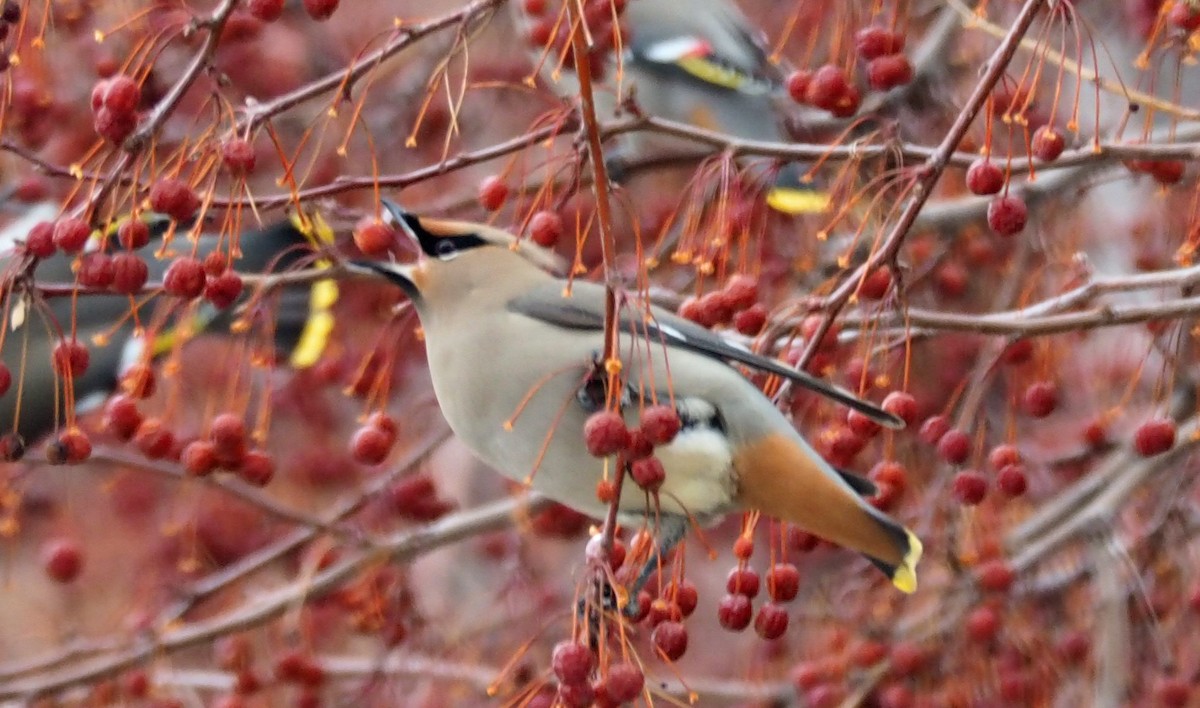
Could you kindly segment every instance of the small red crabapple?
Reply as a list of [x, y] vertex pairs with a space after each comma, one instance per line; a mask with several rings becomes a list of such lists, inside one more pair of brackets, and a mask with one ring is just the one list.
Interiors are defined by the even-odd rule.
[[914, 74], [913, 68], [907, 57], [902, 54], [893, 54], [883, 56], [870, 60], [867, 67], [868, 82], [871, 87], [879, 91], [887, 91], [900, 86], [906, 85], [912, 81]]
[[605, 457], [616, 453], [626, 448], [630, 439], [630, 435], [621, 416], [617, 413], [612, 411], [601, 411], [591, 415], [585, 423], [584, 432], [585, 443], [590, 454], [596, 457]]
[[564, 684], [576, 684], [585, 682], [589, 677], [596, 664], [595, 654], [588, 646], [582, 643], [573, 641], [562, 641], [555, 645], [552, 654], [551, 665], [557, 679]]
[[682, 423], [678, 414], [674, 407], [667, 405], [653, 405], [646, 408], [641, 415], [640, 428], [650, 443], [655, 446], [665, 445], [674, 440], [681, 427]]
[[735, 314], [733, 321], [734, 328], [741, 334], [748, 336], [755, 336], [761, 333], [767, 323], [768, 313], [766, 306], [760, 303], [756, 303], [751, 306]]
[[500, 209], [508, 198], [509, 189], [500, 176], [492, 175], [485, 178], [480, 184], [478, 191], [478, 197], [481, 205], [488, 211], [496, 211]]
[[970, 438], [965, 432], [957, 429], [951, 429], [941, 436], [936, 445], [939, 456], [945, 461], [951, 464], [961, 464], [966, 461], [970, 454], [971, 447]]
[[247, 175], [254, 171], [256, 164], [256, 154], [254, 148], [249, 141], [239, 138], [230, 138], [221, 144], [221, 155], [224, 166], [234, 175]]
[[793, 72], [787, 77], [785, 86], [788, 93], [792, 100], [802, 104], [807, 102], [807, 89], [813, 75], [811, 71], [802, 69]]
[[666, 621], [657, 625], [652, 632], [651, 640], [659, 653], [669, 661], [677, 661], [685, 654], [688, 646], [688, 633], [686, 628], [681, 622], [673, 621]]
[[1033, 155], [1043, 161], [1049, 162], [1057, 159], [1065, 149], [1065, 138], [1062, 132], [1052, 126], [1041, 126], [1033, 133], [1030, 149]]
[[789, 617], [786, 609], [780, 605], [773, 602], [767, 602], [760, 607], [754, 623], [756, 633], [761, 637], [768, 640], [778, 639], [786, 632], [789, 622]]
[[562, 217], [555, 211], [549, 210], [537, 211], [531, 218], [529, 225], [530, 238], [540, 246], [548, 248], [555, 246], [564, 233], [564, 225]]
[[112, 259], [113, 280], [111, 284], [112, 290], [118, 293], [131, 295], [139, 293], [147, 282], [149, 273], [147, 264], [144, 259], [133, 253], [117, 253]]
[[1140, 456], [1149, 457], [1164, 453], [1174, 445], [1176, 436], [1176, 425], [1174, 421], [1168, 418], [1154, 418], [1143, 423], [1135, 430], [1134, 441], [1134, 447]]
[[968, 188], [973, 194], [985, 196], [999, 193], [1003, 187], [1005, 182], [1004, 172], [988, 158], [977, 158], [968, 168], [966, 175], [966, 183]]
[[730, 572], [727, 578], [726, 585], [727, 592], [737, 595], [742, 595], [752, 599], [758, 594], [760, 586], [760, 579], [758, 573], [749, 567], [741, 568], [734, 567]]
[[83, 249], [90, 235], [91, 230], [87, 223], [81, 219], [70, 217], [66, 217], [55, 222], [53, 233], [53, 241], [55, 246], [66, 253], [71, 254], [77, 253]]
[[164, 290], [167, 294], [185, 299], [194, 299], [203, 294], [207, 279], [202, 262], [197, 259], [189, 257], [179, 257], [168, 268], [163, 277], [163, 284]]
[[195, 440], [186, 445], [183, 449], [181, 455], [181, 463], [185, 471], [190, 475], [199, 477], [211, 474], [218, 466], [216, 447], [213, 442], [206, 440]]
[[871, 26], [860, 29], [854, 36], [855, 48], [860, 57], [869, 61], [883, 56], [896, 54], [904, 50], [905, 42], [905, 36], [901, 33], [877, 26]]
[[26, 249], [28, 253], [36, 258], [47, 258], [53, 255], [57, 249], [54, 239], [55, 224], [51, 222], [39, 222], [32, 227], [26, 237]]
[[974, 506], [979, 504], [985, 497], [988, 485], [986, 479], [979, 473], [973, 470], [965, 470], [954, 476], [952, 483], [952, 494], [957, 501], [966, 506]]
[[915, 397], [905, 391], [891, 391], [884, 399], [881, 405], [883, 410], [900, 418], [908, 427], [915, 423], [917, 412], [917, 405]]
[[86, 372], [90, 361], [90, 353], [86, 346], [76, 340], [60, 340], [56, 345], [52, 353], [52, 359], [55, 370], [60, 376], [71, 378], [78, 378]]
[[1042, 418], [1048, 416], [1057, 408], [1059, 401], [1059, 394], [1057, 385], [1050, 381], [1039, 381], [1028, 386], [1024, 392], [1022, 399], [1022, 407], [1029, 416], [1036, 418]]
[[630, 474], [636, 484], [643, 489], [650, 492], [655, 492], [659, 490], [665, 480], [665, 470], [660, 460], [654, 456], [650, 456], [634, 461], [630, 466]]
[[177, 221], [186, 221], [195, 215], [201, 204], [200, 198], [184, 180], [173, 178], [162, 178], [152, 185], [149, 195], [150, 206], [154, 211], [165, 214]]
[[42, 551], [43, 565], [47, 574], [54, 580], [60, 583], [69, 583], [76, 579], [82, 570], [84, 558], [80, 546], [74, 539], [60, 538], [47, 543]]
[[731, 631], [741, 631], [748, 627], [753, 616], [751, 599], [747, 596], [742, 594], [727, 594], [719, 601], [717, 610], [719, 624], [725, 629]]
[[125, 221], [118, 227], [117, 234], [118, 240], [121, 245], [127, 249], [132, 250], [137, 250], [142, 248], [148, 244], [150, 240], [150, 230], [148, 225], [142, 221], [137, 219], [130, 219]]
[[987, 220], [990, 228], [1000, 236], [1012, 236], [1022, 231], [1025, 227], [1027, 220], [1027, 208], [1024, 200], [1019, 197], [1008, 195], [1010, 196], [998, 196], [989, 203], [987, 211]]
[[387, 254], [397, 242], [397, 233], [392, 226], [372, 218], [368, 218], [356, 225], [353, 234], [354, 244], [367, 256], [378, 257]]

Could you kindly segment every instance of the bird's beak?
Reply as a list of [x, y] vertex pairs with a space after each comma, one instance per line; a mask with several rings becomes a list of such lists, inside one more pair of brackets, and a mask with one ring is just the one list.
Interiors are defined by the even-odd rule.
[[382, 278], [404, 290], [411, 299], [416, 300], [420, 296], [419, 277], [417, 271], [420, 267], [415, 264], [402, 264], [360, 260], [346, 262], [344, 266], [348, 272], [354, 275], [370, 278]]
[[424, 231], [417, 216], [405, 210], [392, 200], [384, 198], [381, 202], [391, 218], [401, 229], [410, 240], [420, 249], [420, 234]]

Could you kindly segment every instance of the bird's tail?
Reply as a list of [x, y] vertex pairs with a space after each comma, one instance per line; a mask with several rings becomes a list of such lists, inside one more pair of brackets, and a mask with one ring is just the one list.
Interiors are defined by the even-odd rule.
[[782, 434], [772, 434], [752, 443], [742, 445], [735, 456], [734, 464], [739, 478], [740, 498], [743, 505], [791, 523], [832, 542], [862, 553], [887, 574], [897, 588], [907, 593], [915, 592], [917, 585], [916, 566], [922, 554], [922, 544], [913, 533], [866, 502], [829, 467], [819, 456], [796, 437]]

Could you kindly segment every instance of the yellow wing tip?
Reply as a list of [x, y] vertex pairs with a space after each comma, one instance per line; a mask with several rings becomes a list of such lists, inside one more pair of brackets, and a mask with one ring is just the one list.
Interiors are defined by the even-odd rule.
[[832, 200], [828, 193], [807, 189], [802, 189], [791, 187], [777, 187], [771, 189], [766, 198], [767, 205], [774, 210], [791, 215], [821, 213], [828, 211]]
[[916, 591], [918, 585], [916, 567], [920, 560], [923, 553], [923, 546], [920, 540], [910, 531], [906, 530], [909, 548], [902, 562], [894, 571], [892, 581], [895, 587], [905, 593], [910, 594]]

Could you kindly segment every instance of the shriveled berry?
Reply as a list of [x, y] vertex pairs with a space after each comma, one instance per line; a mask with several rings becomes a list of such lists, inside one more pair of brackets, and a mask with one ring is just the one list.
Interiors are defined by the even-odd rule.
[[1047, 125], [1039, 127], [1032, 135], [1030, 149], [1032, 154], [1040, 160], [1049, 162], [1058, 158], [1065, 149], [1065, 136], [1056, 128]]
[[767, 572], [766, 579], [767, 592], [771, 599], [777, 602], [789, 602], [797, 596], [800, 583], [800, 575], [796, 565], [789, 563], [777, 563]]
[[189, 257], [180, 257], [171, 264], [164, 275], [163, 282], [164, 290], [167, 294], [185, 299], [194, 299], [203, 294], [207, 283], [207, 277], [202, 262], [197, 259]]
[[741, 334], [748, 336], [755, 336], [762, 332], [767, 322], [768, 312], [764, 304], [756, 303], [750, 307], [735, 314], [733, 321], [734, 328]]
[[1027, 491], [1028, 485], [1027, 477], [1025, 467], [1020, 463], [1008, 465], [1002, 468], [997, 475], [997, 487], [1005, 494], [1011, 497], [1021, 496]]
[[55, 222], [53, 233], [53, 242], [57, 248], [68, 254], [75, 254], [82, 250], [87, 243], [91, 230], [87, 223], [81, 219], [70, 217], [65, 217]]
[[596, 664], [594, 652], [585, 644], [573, 641], [562, 641], [555, 645], [552, 654], [552, 669], [559, 682], [565, 684], [577, 684], [587, 682]]
[[665, 621], [655, 627], [652, 633], [651, 639], [655, 647], [662, 656], [669, 661], [677, 661], [685, 654], [688, 646], [688, 633], [686, 628], [681, 622]]
[[758, 594], [760, 586], [759, 574], [750, 567], [732, 569], [727, 577], [726, 588], [730, 594], [742, 595], [748, 598], [754, 598]]
[[243, 291], [243, 282], [241, 277], [230, 269], [221, 274], [207, 279], [203, 293], [205, 299], [218, 309], [227, 309], [237, 301]]
[[633, 701], [641, 694], [644, 686], [644, 674], [638, 666], [628, 662], [620, 662], [610, 666], [604, 682], [608, 697], [618, 703]]
[[111, 263], [113, 274], [111, 285], [113, 291], [123, 294], [136, 294], [140, 292], [147, 282], [149, 275], [148, 265], [143, 258], [133, 253], [118, 253], [112, 257]]
[[221, 150], [221, 157], [225, 168], [234, 175], [243, 176], [253, 172], [256, 165], [256, 154], [254, 148], [249, 141], [239, 138], [230, 138], [222, 143]]
[[937, 443], [937, 450], [940, 457], [945, 461], [951, 464], [961, 464], [966, 461], [970, 454], [971, 445], [969, 436], [963, 431], [955, 429], [951, 429], [941, 436]]
[[167, 215], [177, 221], [186, 221], [192, 218], [200, 207], [201, 201], [199, 197], [185, 181], [175, 178], [162, 178], [152, 185], [149, 195], [150, 207], [155, 211]]
[[987, 211], [987, 221], [992, 231], [1001, 236], [1012, 236], [1022, 231], [1025, 227], [1027, 220], [1027, 208], [1024, 200], [1019, 197], [1010, 195], [1006, 196], [997, 196], [989, 203]]
[[665, 405], [654, 405], [646, 407], [642, 414], [640, 420], [640, 428], [650, 443], [655, 446], [665, 445], [674, 440], [682, 425], [681, 419], [673, 406]]
[[84, 559], [82, 551], [79, 545], [75, 540], [67, 538], [59, 538], [49, 542], [42, 548], [42, 556], [43, 566], [47, 574], [54, 580], [60, 583], [69, 583], [75, 580], [82, 570]]
[[915, 423], [917, 412], [917, 405], [915, 397], [904, 391], [891, 391], [884, 399], [881, 405], [883, 410], [900, 418], [908, 427]]
[[626, 448], [629, 443], [630, 435], [620, 414], [612, 411], [601, 411], [591, 415], [586, 421], [584, 429], [584, 437], [586, 446], [590, 454], [596, 457], [605, 457], [616, 453]]
[[183, 449], [181, 455], [181, 463], [185, 471], [190, 475], [199, 477], [211, 474], [218, 466], [216, 447], [210, 440], [196, 440], [187, 444]]
[[488, 211], [497, 211], [503, 206], [509, 195], [509, 188], [499, 176], [492, 175], [485, 178], [480, 184], [478, 191], [478, 197], [481, 205]]
[[148, 244], [151, 236], [149, 226], [141, 220], [132, 219], [124, 222], [118, 227], [117, 234], [118, 240], [121, 245], [127, 249], [132, 250], [137, 250], [142, 248]]
[[564, 233], [564, 225], [562, 217], [558, 212], [550, 210], [543, 210], [535, 213], [531, 218], [529, 224], [530, 237], [536, 244], [548, 248], [555, 246]]
[[1046, 417], [1058, 407], [1059, 395], [1057, 384], [1049, 381], [1038, 381], [1027, 387], [1023, 394], [1022, 401], [1022, 406], [1026, 413], [1032, 417], [1037, 418]]
[[952, 493], [955, 499], [960, 503], [967, 506], [973, 506], [979, 504], [985, 497], [988, 486], [986, 478], [975, 470], [965, 470], [955, 475], [952, 482]]
[[1176, 435], [1176, 423], [1170, 418], [1154, 418], [1143, 423], [1135, 430], [1134, 441], [1134, 446], [1139, 455], [1149, 457], [1164, 453], [1174, 446]]
[[893, 55], [903, 51], [905, 44], [905, 37], [901, 33], [877, 26], [869, 26], [858, 31], [854, 38], [856, 50], [859, 56], [868, 61], [887, 55]]
[[237, 471], [238, 475], [247, 482], [256, 486], [266, 486], [274, 476], [275, 468], [274, 461], [270, 455], [261, 451], [252, 450], [245, 453], [241, 465]]
[[970, 165], [966, 173], [966, 183], [969, 190], [975, 195], [993, 195], [999, 193], [1003, 188], [1005, 181], [1004, 172], [988, 158], [978, 158]]
[[892, 54], [878, 57], [869, 61], [867, 67], [867, 79], [871, 87], [879, 91], [887, 91], [911, 82], [914, 75], [913, 67], [907, 57], [902, 54]]
[[764, 639], [771, 640], [778, 639], [786, 632], [789, 622], [788, 613], [784, 607], [773, 602], [768, 602], [761, 606], [756, 616], [754, 625], [756, 633]]
[[88, 368], [90, 360], [90, 354], [86, 346], [76, 340], [60, 340], [56, 345], [52, 353], [52, 359], [55, 370], [59, 376], [67, 378], [77, 378], [82, 376]]
[[725, 629], [731, 631], [742, 631], [748, 627], [752, 618], [752, 604], [750, 598], [743, 594], [726, 594], [718, 603], [717, 613], [719, 624]]

